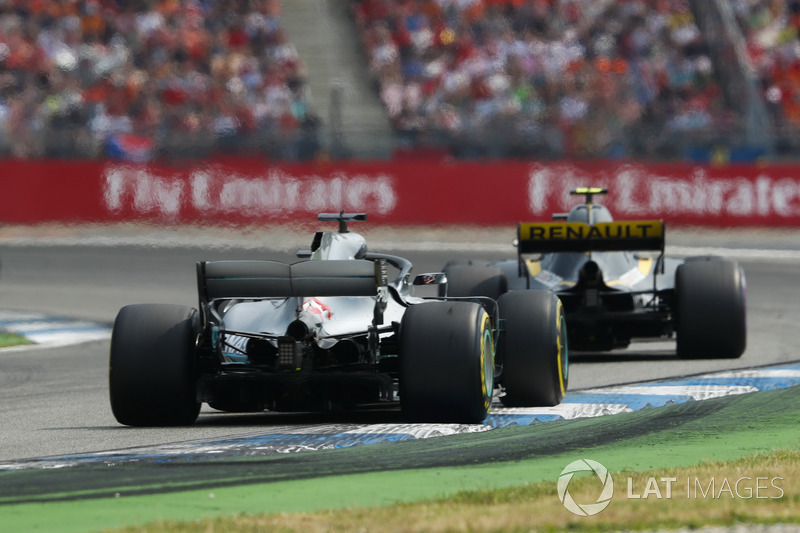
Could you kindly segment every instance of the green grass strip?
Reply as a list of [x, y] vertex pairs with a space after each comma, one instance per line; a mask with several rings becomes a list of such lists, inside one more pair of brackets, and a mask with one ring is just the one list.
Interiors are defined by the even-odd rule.
[[11, 347], [13, 346], [33, 344], [33, 342], [22, 336], [12, 333], [4, 331], [0, 331], [0, 348]]

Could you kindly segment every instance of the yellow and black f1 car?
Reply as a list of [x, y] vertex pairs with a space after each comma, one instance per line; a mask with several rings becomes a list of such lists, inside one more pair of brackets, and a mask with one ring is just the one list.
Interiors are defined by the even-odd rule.
[[553, 221], [518, 224], [517, 259], [487, 262], [469, 261], [451, 261], [444, 267], [448, 280], [445, 290], [448, 296], [486, 296], [496, 299], [504, 292], [545, 288], [557, 293], [565, 309], [570, 350], [601, 351], [627, 347], [636, 338], [676, 338], [678, 356], [682, 358], [739, 358], [746, 348], [745, 274], [738, 262], [715, 256], [701, 256], [682, 259], [664, 257], [665, 226], [662, 220], [615, 221], [607, 207], [593, 202], [593, 196], [606, 194], [608, 190], [600, 188], [578, 188], [570, 194], [584, 196], [585, 202], [572, 208], [569, 213], [553, 215]]

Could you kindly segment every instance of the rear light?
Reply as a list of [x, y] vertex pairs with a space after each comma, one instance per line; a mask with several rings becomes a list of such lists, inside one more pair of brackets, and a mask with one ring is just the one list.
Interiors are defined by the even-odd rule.
[[585, 293], [585, 304], [587, 308], [592, 309], [599, 307], [599, 295], [597, 289], [587, 289]]
[[302, 343], [296, 341], [290, 337], [281, 337], [278, 341], [278, 371], [298, 371], [302, 369], [303, 351], [303, 347]]

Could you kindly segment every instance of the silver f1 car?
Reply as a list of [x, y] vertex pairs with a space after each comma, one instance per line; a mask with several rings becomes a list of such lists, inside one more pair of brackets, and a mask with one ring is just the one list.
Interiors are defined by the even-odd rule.
[[607, 207], [593, 203], [593, 196], [607, 194], [603, 188], [572, 189], [571, 194], [585, 196], [585, 203], [574, 206], [568, 214], [556, 214], [550, 222], [523, 223], [518, 226], [517, 258], [492, 262], [450, 261], [443, 269], [448, 277], [447, 296], [481, 296], [496, 298], [510, 290], [547, 289], [558, 295], [565, 309], [570, 350], [601, 351], [627, 347], [633, 338], [677, 338], [677, 355], [682, 358], [739, 358], [746, 347], [745, 274], [737, 262], [714, 256], [704, 256], [679, 259], [664, 257], [665, 227], [661, 220], [614, 221]]
[[[398, 403], [410, 420], [479, 423], [487, 416], [495, 389], [508, 405], [556, 405], [562, 400], [568, 384], [568, 362], [563, 309], [556, 295], [546, 290], [509, 293], [496, 300], [485, 297], [418, 297], [412, 294], [412, 285], [441, 285], [447, 282], [443, 273], [422, 274], [411, 280], [412, 263], [398, 256], [368, 252], [364, 236], [348, 231], [347, 222], [367, 220], [365, 214], [319, 214], [319, 220], [339, 222], [338, 232], [316, 232], [309, 251], [297, 253], [303, 260], [292, 264], [265, 260], [198, 262], [197, 269], [199, 308], [162, 304], [142, 304], [123, 307], [114, 322], [110, 352], [109, 386], [112, 411], [120, 423], [136, 426], [192, 424], [204, 401], [217, 410], [231, 412], [334, 410]], [[390, 269], [398, 271], [390, 281]]]

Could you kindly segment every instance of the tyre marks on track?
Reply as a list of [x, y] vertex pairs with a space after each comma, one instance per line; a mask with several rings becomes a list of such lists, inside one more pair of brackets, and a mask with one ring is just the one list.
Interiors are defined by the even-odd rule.
[[800, 362], [778, 366], [721, 372], [662, 381], [570, 391], [560, 406], [540, 408], [505, 408], [497, 401], [492, 412], [483, 424], [467, 425], [451, 424], [357, 423], [274, 427], [272, 432], [259, 435], [209, 441], [142, 447], [97, 453], [34, 459], [0, 463], [0, 471], [34, 468], [60, 468], [84, 464], [98, 464], [113, 465], [136, 462], [181, 462], [228, 457], [259, 456], [349, 447], [372, 444], [423, 439], [459, 434], [484, 432], [503, 427], [520, 426], [559, 420], [594, 417], [759, 391], [772, 390], [800, 385]]

